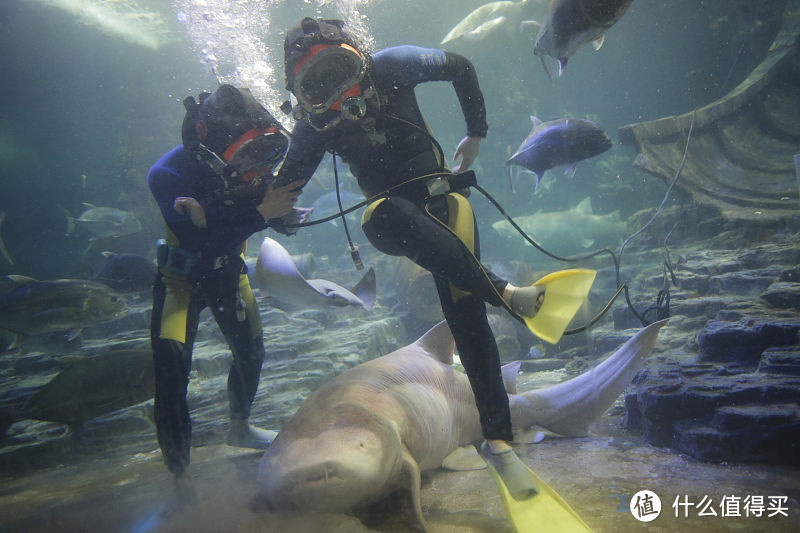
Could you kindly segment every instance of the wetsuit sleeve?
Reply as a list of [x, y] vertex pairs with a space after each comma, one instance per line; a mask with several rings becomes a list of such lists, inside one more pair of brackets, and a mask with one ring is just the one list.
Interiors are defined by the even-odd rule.
[[291, 143], [285, 159], [279, 171], [276, 186], [281, 186], [297, 180], [303, 180], [303, 187], [309, 181], [325, 155], [325, 144], [327, 136], [316, 131], [304, 121], [298, 121], [293, 129]]
[[230, 251], [254, 233], [263, 229], [268, 225], [256, 210], [254, 205], [240, 205], [236, 204], [229, 206], [222, 202], [204, 205], [207, 223], [207, 228], [198, 228], [191, 221], [188, 215], [178, 213], [173, 207], [175, 199], [179, 197], [199, 197], [195, 182], [196, 175], [184, 172], [180, 172], [165, 166], [154, 166], [148, 175], [148, 183], [157, 204], [166, 223], [177, 238], [182, 248], [214, 256]]
[[448, 81], [452, 82], [467, 124], [467, 135], [474, 137], [485, 137], [488, 131], [485, 104], [474, 67], [468, 59], [461, 55], [441, 50], [406, 45], [386, 49], [376, 53], [373, 57], [378, 77], [392, 79], [394, 84], [401, 86], [414, 86], [420, 83], [430, 81]]

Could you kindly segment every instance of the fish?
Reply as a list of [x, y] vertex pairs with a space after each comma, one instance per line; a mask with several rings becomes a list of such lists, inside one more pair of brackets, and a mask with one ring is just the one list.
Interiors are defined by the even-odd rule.
[[118, 293], [106, 285], [98, 282], [78, 279], [64, 279], [40, 281], [27, 276], [8, 276], [16, 283], [16, 287], [0, 295], [0, 329], [13, 333], [16, 341], [8, 348], [18, 348], [28, 336], [63, 331], [68, 332], [69, 339], [77, 337], [83, 328], [116, 320], [126, 315], [128, 311], [125, 301]]
[[349, 290], [331, 281], [320, 279], [307, 280], [301, 275], [287, 250], [280, 243], [266, 236], [262, 243], [255, 269], [255, 278], [262, 294], [273, 306], [288, 312], [310, 309], [323, 309], [362, 308], [368, 311], [374, 306], [376, 295], [376, 279], [374, 270], [371, 266], [353, 289]]
[[533, 54], [539, 57], [548, 76], [552, 78], [543, 56], [555, 57], [559, 65], [558, 76], [561, 76], [570, 57], [580, 48], [586, 44], [592, 42], [595, 50], [599, 50], [604, 40], [604, 33], [622, 17], [631, 4], [633, 0], [554, 0], [551, 5], [537, 36]]
[[512, 26], [518, 21], [516, 25], [520, 30], [525, 30], [533, 26], [539, 27], [539, 23], [533, 20], [521, 20], [527, 5], [540, 4], [540, 1], [522, 0], [517, 2], [511, 1], [500, 1], [490, 2], [479, 7], [471, 12], [446, 34], [439, 45], [444, 45], [460, 38], [471, 40], [482, 40], [499, 28]]
[[[600, 247], [615, 246], [621, 243], [625, 236], [628, 227], [626, 222], [621, 220], [619, 210], [608, 214], [597, 215], [593, 213], [590, 197], [586, 197], [576, 207], [563, 211], [545, 213], [540, 211], [530, 215], [514, 217], [514, 221], [540, 245], [552, 252], [561, 255], [568, 255], [582, 252], [593, 246]], [[522, 238], [506, 219], [492, 223], [492, 228], [500, 237], [508, 239]]]
[[147, 349], [116, 350], [85, 358], [76, 359], [34, 394], [26, 403], [23, 410], [25, 418], [63, 423], [75, 427], [100, 416], [152, 399], [155, 386], [152, 350]]
[[596, 156], [610, 149], [612, 145], [610, 137], [594, 122], [578, 118], [564, 118], [543, 122], [535, 116], [531, 116], [532, 129], [513, 155], [507, 160], [505, 164], [520, 166], [536, 174], [537, 180], [535, 188], [539, 186], [545, 171], [558, 166], [567, 165], [567, 171], [573, 173], [577, 162]]
[[1, 232], [3, 223], [6, 217], [6, 212], [0, 212], [0, 253], [12, 266], [14, 263], [8, 251], [2, 238]]
[[92, 235], [91, 240], [107, 237], [116, 238], [136, 233], [142, 229], [141, 223], [132, 213], [112, 207], [97, 207], [88, 203], [82, 203], [86, 209], [76, 220], [66, 208], [58, 206], [67, 218], [67, 229], [65, 235], [70, 236], [78, 225], [87, 229]]
[[159, 12], [146, 10], [134, 0], [40, 0], [41, 3], [59, 8], [72, 14], [82, 23], [88, 26], [96, 27], [104, 33], [108, 35], [120, 38], [129, 43], [155, 50], [174, 39], [164, 16]]
[[[482, 468], [459, 459], [458, 455], [477, 453], [472, 445], [482, 440], [479, 416], [467, 376], [452, 366], [454, 341], [446, 322], [440, 322], [412, 344], [347, 370], [312, 393], [281, 430], [259, 462], [258, 487], [254, 502], [256, 506], [291, 512], [346, 513], [377, 501], [398, 488], [410, 495], [417, 525], [426, 530], [420, 502], [421, 473], [439, 468], [443, 464], [452, 470]], [[640, 330], [613, 354], [593, 369], [575, 378], [547, 388], [516, 394], [516, 381], [520, 361], [503, 366], [514, 429], [520, 431], [534, 427], [542, 427], [564, 436], [587, 436], [590, 425], [612, 405], [638, 372], [655, 345], [659, 330], [667, 324], [665, 319]]]
[[120, 292], [138, 292], [151, 289], [156, 275], [157, 267], [152, 259], [137, 254], [125, 253], [117, 253], [105, 251], [101, 254], [107, 259], [100, 271], [92, 277], [93, 281], [104, 283], [113, 289]]

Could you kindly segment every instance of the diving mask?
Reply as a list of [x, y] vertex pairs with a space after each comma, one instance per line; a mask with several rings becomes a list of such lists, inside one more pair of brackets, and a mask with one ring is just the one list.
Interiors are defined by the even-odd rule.
[[249, 130], [242, 135], [224, 151], [223, 158], [227, 164], [231, 165], [237, 174], [245, 181], [249, 181], [258, 175], [269, 173], [282, 159], [288, 147], [288, 142], [285, 136], [276, 129], [275, 125], [265, 129], [257, 128]]
[[267, 128], [253, 128], [244, 133], [225, 150], [221, 157], [201, 143], [197, 154], [198, 160], [204, 163], [227, 182], [227, 178], [235, 176], [246, 182], [252, 181], [256, 177], [270, 174], [275, 166], [279, 164], [288, 149], [288, 139], [274, 125]]
[[312, 46], [307, 56], [299, 60], [294, 70], [293, 92], [303, 110], [311, 114], [322, 114], [342, 104], [341, 99], [360, 95], [358, 86], [365, 74], [365, 65], [360, 53], [353, 47], [344, 43], [335, 45], [329, 44], [320, 44]]

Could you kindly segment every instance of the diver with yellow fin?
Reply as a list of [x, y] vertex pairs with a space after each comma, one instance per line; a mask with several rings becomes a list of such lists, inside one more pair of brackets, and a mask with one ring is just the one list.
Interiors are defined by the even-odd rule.
[[[484, 101], [473, 65], [463, 56], [446, 51], [406, 45], [392, 47], [370, 54], [346, 31], [342, 20], [305, 18], [287, 32], [284, 44], [286, 83], [294, 98], [282, 107], [296, 119], [289, 150], [278, 175], [278, 184], [310, 180], [327, 151], [333, 154], [335, 178], [337, 156], [347, 164], [369, 202], [362, 218], [362, 229], [372, 245], [385, 254], [407, 257], [433, 274], [442, 308], [473, 390], [490, 465], [504, 489], [528, 485], [536, 495], [520, 503], [546, 513], [559, 504], [565, 508], [558, 520], [571, 513], [578, 528], [586, 527], [558, 497], [525, 469], [507, 442], [513, 439], [508, 399], [502, 378], [498, 349], [486, 316], [486, 303], [508, 309], [514, 316], [525, 320], [533, 332], [552, 343], [561, 336], [591, 287], [585, 271], [568, 271], [555, 278], [546, 277], [530, 287], [514, 287], [482, 266], [475, 218], [467, 198], [469, 187], [476, 184], [474, 171], [466, 171], [474, 161], [488, 129]], [[467, 125], [467, 133], [456, 149], [454, 159], [462, 161], [451, 171], [442, 150], [430, 131], [415, 96], [415, 86], [428, 81], [451, 81]], [[565, 290], [572, 278], [582, 279], [578, 290]], [[514, 506], [507, 506], [509, 514], [530, 515]], [[537, 516], [535, 524], [551, 521], [547, 516]], [[552, 500], [552, 505], [541, 505], [544, 499]], [[511, 517], [516, 526], [520, 517]], [[357, 254], [351, 249], [358, 266]]]

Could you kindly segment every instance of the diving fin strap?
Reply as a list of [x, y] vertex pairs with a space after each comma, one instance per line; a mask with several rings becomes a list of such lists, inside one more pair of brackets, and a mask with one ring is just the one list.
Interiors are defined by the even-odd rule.
[[548, 274], [533, 284], [535, 286], [543, 286], [545, 290], [544, 300], [539, 310], [534, 317], [522, 317], [529, 330], [538, 337], [551, 344], [557, 344], [577, 312], [586, 300], [596, 275], [596, 271], [588, 269], [568, 269]]

